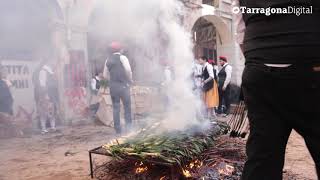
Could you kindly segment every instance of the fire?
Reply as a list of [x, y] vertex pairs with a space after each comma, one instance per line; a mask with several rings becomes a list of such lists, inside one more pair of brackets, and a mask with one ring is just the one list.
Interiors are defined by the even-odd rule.
[[189, 170], [183, 169], [182, 172], [183, 170], [183, 175], [187, 178], [191, 177], [192, 176]]
[[182, 169], [183, 175], [187, 178], [192, 177], [192, 175], [190, 171], [190, 170], [197, 169], [201, 168], [203, 166], [203, 162], [199, 160], [195, 160], [195, 161], [190, 162], [189, 166], [188, 164], [185, 169]]
[[233, 171], [234, 173], [234, 167], [230, 165], [225, 165], [225, 167], [223, 168], [218, 169], [218, 171], [220, 174], [229, 176], [232, 175]]
[[196, 161], [192, 161], [187, 167], [191, 169], [196, 168], [201, 168], [203, 166], [203, 162], [199, 160], [194, 160]]
[[[147, 171], [148, 169], [148, 167], [147, 166], [142, 163], [144, 162], [140, 162], [140, 163], [136, 169], [135, 170], [136, 175], [137, 174], [141, 174]], [[137, 167], [137, 162], [136, 165]]]

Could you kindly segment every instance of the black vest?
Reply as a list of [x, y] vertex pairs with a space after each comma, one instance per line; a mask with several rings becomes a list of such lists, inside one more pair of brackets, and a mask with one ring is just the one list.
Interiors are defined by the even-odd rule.
[[[204, 91], [206, 92], [213, 88], [213, 84], [214, 82], [215, 81], [211, 80], [210, 81], [205, 84], [204, 83], [203, 90]], [[202, 75], [203, 80], [205, 80], [209, 78], [210, 76], [206, 65], [202, 73]]]
[[121, 62], [120, 57], [122, 55], [118, 54], [113, 54], [108, 60], [106, 64], [107, 67], [109, 71], [110, 75], [110, 85], [121, 85], [125, 86], [130, 83], [130, 82], [127, 75], [123, 65]]
[[48, 95], [53, 102], [58, 103], [59, 101], [58, 83], [58, 82], [54, 76], [54, 75], [48, 72], [47, 73], [47, 82], [46, 82]]
[[96, 82], [96, 89], [99, 90], [101, 86], [100, 80], [96, 77], [94, 77], [94, 78]]
[[230, 66], [228, 64], [225, 66], [219, 71], [218, 76], [218, 83], [221, 88], [224, 84], [227, 76], [227, 74], [225, 70], [227, 66]]

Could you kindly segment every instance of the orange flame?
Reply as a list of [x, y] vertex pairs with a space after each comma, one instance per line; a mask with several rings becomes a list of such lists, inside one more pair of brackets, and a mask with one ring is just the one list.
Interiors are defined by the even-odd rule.
[[184, 176], [188, 178], [192, 176], [189, 170], [183, 169], [182, 168], [183, 174]]
[[194, 160], [196, 161], [192, 161], [187, 167], [192, 169], [195, 168], [201, 168], [203, 166], [203, 162], [199, 160]]
[[148, 167], [147, 166], [142, 163], [144, 162], [140, 162], [139, 166], [138, 163], [134, 164], [137, 166], [138, 164], [138, 166], [135, 170], [136, 175], [137, 174], [141, 174], [147, 171], [148, 169]]
[[198, 169], [202, 167], [203, 166], [203, 162], [199, 160], [194, 160], [196, 161], [189, 162], [191, 163], [184, 168], [186, 169], [182, 169], [183, 175], [188, 178], [191, 177], [192, 177], [192, 175], [190, 171], [190, 170], [194, 169]]

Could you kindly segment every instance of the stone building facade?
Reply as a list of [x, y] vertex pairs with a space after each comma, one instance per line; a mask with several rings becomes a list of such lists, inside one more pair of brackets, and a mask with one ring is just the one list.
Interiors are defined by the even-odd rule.
[[[44, 49], [40, 48], [32, 49], [29, 55], [29, 61], [24, 60], [25, 54], [21, 59], [20, 57], [7, 55], [5, 50], [1, 51], [0, 45], [0, 60], [2, 64], [10, 61], [9, 65], [15, 62], [22, 66], [31, 66], [28, 70], [29, 75], [24, 77], [30, 80], [28, 83], [30, 86], [28, 93], [29, 99], [27, 102], [18, 102], [25, 95], [14, 90], [17, 108], [20, 104], [25, 107], [28, 113], [35, 112], [34, 103], [32, 103], [32, 67], [36, 67], [41, 61], [46, 58], [56, 62], [57, 77], [59, 81], [59, 90], [61, 102], [60, 107], [62, 114], [63, 124], [69, 124], [72, 119], [80, 119], [83, 113], [81, 109], [87, 105], [88, 99], [88, 82], [92, 74], [92, 63], [88, 53], [88, 31], [90, 24], [90, 18], [93, 12], [95, 5], [95, 0], [43, 0], [41, 5], [45, 5], [51, 11], [46, 11], [48, 19], [45, 22], [45, 27], [50, 27], [47, 33], [48, 39], [41, 47], [48, 47]], [[188, 11], [183, 19], [183, 22], [187, 30], [194, 35], [195, 43], [195, 54], [206, 54], [216, 58], [221, 55], [227, 57], [234, 69], [232, 83], [238, 86], [241, 84], [241, 76], [244, 64], [244, 60], [239, 48], [235, 42], [234, 31], [231, 9], [231, 0], [191, 0], [185, 2]], [[204, 25], [204, 28], [208, 27], [209, 32], [203, 33], [203, 37], [207, 37], [211, 41], [197, 43], [195, 36], [200, 35], [196, 32], [197, 26]], [[37, 0], [33, 0], [30, 5], [33, 3], [35, 8], [42, 9]], [[22, 0], [13, 0], [9, 3], [16, 4]]]

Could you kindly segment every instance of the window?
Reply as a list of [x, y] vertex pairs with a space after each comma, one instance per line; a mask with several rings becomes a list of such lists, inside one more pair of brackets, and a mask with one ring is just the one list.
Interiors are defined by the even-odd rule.
[[214, 0], [202, 0], [202, 4], [206, 4], [209, 5], [214, 6]]

